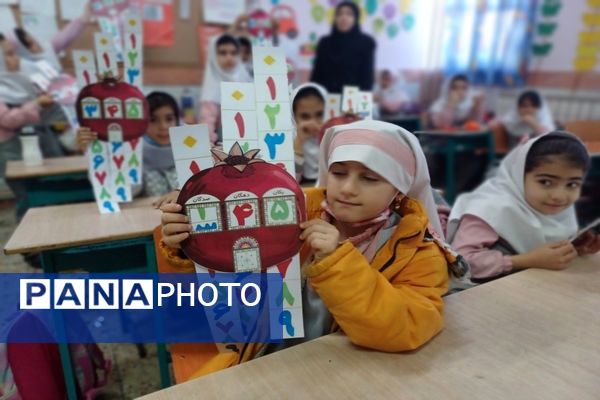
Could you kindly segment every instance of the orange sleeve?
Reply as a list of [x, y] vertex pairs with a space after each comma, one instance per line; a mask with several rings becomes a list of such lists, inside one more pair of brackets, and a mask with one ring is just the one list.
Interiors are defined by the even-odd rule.
[[447, 290], [448, 281], [447, 264], [441, 250], [435, 245], [428, 246], [413, 250], [410, 260], [398, 261], [406, 265], [389, 281], [381, 272], [373, 269], [365, 257], [351, 243], [345, 243], [329, 256], [317, 263], [308, 266], [305, 272], [310, 278], [311, 283], [339, 325], [353, 343], [369, 348], [391, 352], [403, 351], [416, 349], [437, 334], [443, 327], [443, 305], [442, 296]]
[[196, 273], [193, 262], [182, 254], [181, 250], [168, 247], [162, 240], [161, 226], [159, 226], [154, 229], [153, 234], [158, 271], [160, 273]]

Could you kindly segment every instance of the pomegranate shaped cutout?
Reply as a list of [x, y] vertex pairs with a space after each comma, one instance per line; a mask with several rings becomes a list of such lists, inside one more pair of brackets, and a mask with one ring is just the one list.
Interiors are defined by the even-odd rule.
[[97, 133], [100, 140], [113, 142], [128, 141], [138, 138], [145, 134], [148, 123], [149, 110], [147, 102], [141, 91], [136, 87], [107, 76], [103, 81], [86, 86], [79, 93], [76, 104], [78, 121], [82, 127], [86, 127]]
[[294, 178], [280, 167], [255, 158], [260, 150], [251, 150], [244, 154], [237, 141], [228, 154], [216, 149], [211, 150], [216, 162], [214, 167], [195, 174], [184, 185], [177, 200], [189, 217], [194, 231], [182, 244], [183, 252], [195, 262], [205, 267], [225, 272], [260, 272], [291, 258], [298, 253], [301, 246], [299, 224], [306, 219], [304, 194]]

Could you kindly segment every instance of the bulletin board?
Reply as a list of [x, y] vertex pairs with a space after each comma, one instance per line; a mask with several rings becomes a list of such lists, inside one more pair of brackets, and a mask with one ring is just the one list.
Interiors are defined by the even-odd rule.
[[[179, 11], [180, 5], [180, 0], [172, 0], [173, 6], [174, 46], [162, 47], [144, 46], [144, 64], [145, 84], [196, 84], [201, 82], [204, 63], [201, 54], [198, 43], [198, 27], [202, 25], [202, 0], [189, 1], [190, 7], [189, 17], [181, 20]], [[94, 49], [93, 33], [101, 31], [97, 24], [90, 24], [78, 38], [71, 45], [65, 57], [60, 59], [66, 71], [72, 71], [73, 67], [71, 53], [72, 49]], [[60, 29], [69, 22], [62, 19], [59, 0], [55, 0], [57, 17], [57, 24]], [[17, 23], [21, 24], [21, 14], [19, 6], [11, 6]], [[165, 76], [166, 73], [174, 76]]]

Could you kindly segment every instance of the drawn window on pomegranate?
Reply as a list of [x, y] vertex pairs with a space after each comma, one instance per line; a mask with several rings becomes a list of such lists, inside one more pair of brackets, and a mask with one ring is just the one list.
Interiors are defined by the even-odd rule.
[[245, 229], [255, 228], [260, 226], [258, 197], [254, 193], [246, 191], [238, 191], [229, 195], [225, 200], [227, 219], [228, 230]]
[[126, 118], [131, 119], [144, 119], [144, 108], [142, 100], [135, 98], [129, 98], [125, 100]]
[[97, 98], [91, 97], [86, 97], [81, 100], [81, 109], [83, 118], [88, 119], [97, 119], [101, 118], [100, 102]]
[[266, 192], [263, 196], [263, 202], [264, 220], [266, 226], [289, 225], [297, 224], [296, 199], [294, 192], [289, 189], [283, 188], [275, 188]]
[[192, 234], [199, 234], [215, 232], [219, 232], [223, 230], [220, 207], [220, 203], [219, 199], [213, 196], [204, 194], [200, 194], [192, 197], [186, 203], [186, 212], [190, 219], [190, 223], [193, 228]]
[[233, 248], [234, 268], [236, 273], [245, 272], [260, 272], [261, 268], [261, 261], [258, 241], [251, 237], [240, 237], [234, 244]]
[[107, 132], [108, 140], [111, 142], [122, 142], [123, 140], [123, 130], [121, 125], [117, 123], [110, 123], [107, 128]]
[[113, 97], [109, 97], [103, 100], [103, 106], [104, 115], [106, 119], [119, 119], [123, 118], [123, 109], [121, 100], [117, 98]]

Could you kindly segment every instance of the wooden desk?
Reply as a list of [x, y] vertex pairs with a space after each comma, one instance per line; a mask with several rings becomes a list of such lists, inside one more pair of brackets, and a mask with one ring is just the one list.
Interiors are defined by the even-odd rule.
[[23, 190], [24, 198], [20, 198], [19, 209], [23, 212], [29, 208], [42, 206], [94, 200], [93, 191], [87, 177], [87, 159], [83, 156], [72, 156], [68, 157], [46, 158], [41, 166], [25, 166], [23, 161], [7, 161], [6, 179], [12, 181], [13, 186], [20, 185], [19, 190]]
[[5, 246], [4, 251], [7, 255], [13, 254], [45, 251], [85, 245], [90, 245], [112, 241], [138, 238], [146, 236], [151, 237], [153, 229], [160, 224], [160, 211], [153, 208], [151, 204], [153, 199], [139, 199], [131, 203], [121, 204], [121, 213], [100, 215], [96, 203], [82, 203], [36, 208], [29, 209]]
[[430, 151], [445, 155], [445, 181], [444, 196], [451, 205], [454, 201], [456, 196], [455, 179], [455, 175], [454, 171], [457, 167], [455, 164], [455, 156], [457, 152], [470, 151], [474, 151], [482, 149], [486, 149], [488, 157], [488, 165], [491, 165], [495, 159], [495, 139], [491, 130], [473, 132], [465, 131], [420, 131], [414, 132], [421, 142], [431, 139], [435, 140], [434, 144], [428, 145]]
[[341, 334], [334, 334], [216, 373], [145, 396], [144, 400], [175, 400], [201, 397], [211, 399], [300, 398], [336, 399], [345, 398], [366, 399], [493, 399], [597, 400], [600, 393], [600, 269], [600, 254], [592, 258], [576, 260], [571, 268], [564, 271], [528, 270], [446, 297], [446, 329], [420, 350], [401, 354], [393, 354], [371, 351], [354, 346]]
[[[155, 227], [160, 224], [160, 211], [155, 209], [151, 205], [153, 199], [134, 200], [131, 204], [121, 204], [121, 213], [101, 215], [95, 203], [85, 203], [35, 208], [29, 209], [4, 248], [5, 254], [40, 252], [44, 272], [49, 273], [81, 269], [91, 272], [142, 272], [157, 273], [157, 267], [154, 242], [152, 234]], [[67, 344], [59, 344], [61, 358], [69, 399], [77, 399], [74, 376], [69, 351]], [[164, 344], [157, 344], [161, 383], [163, 387], [168, 387], [170, 383], [167, 352]]]

